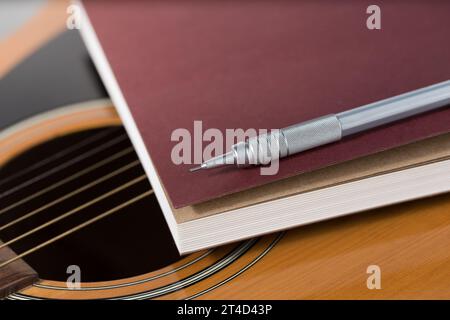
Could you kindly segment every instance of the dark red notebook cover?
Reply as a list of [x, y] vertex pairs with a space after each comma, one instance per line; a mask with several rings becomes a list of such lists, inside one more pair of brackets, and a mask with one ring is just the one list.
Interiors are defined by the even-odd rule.
[[339, 112], [439, 82], [450, 79], [450, 1], [376, 1], [381, 10], [381, 30], [369, 30], [366, 26], [368, 1], [191, 1], [105, 1], [84, 1], [86, 10], [131, 111], [167, 194], [175, 207], [189, 205], [380, 151], [450, 131], [450, 107], [378, 128], [323, 147], [281, 160], [279, 174], [272, 176], [261, 176], [259, 168], [239, 170], [229, 168], [191, 173], [188, 165], [174, 165], [171, 160], [171, 150], [177, 144], [169, 139], [176, 128], [188, 128], [192, 133], [194, 120], [203, 120], [203, 129], [218, 128], [223, 131], [227, 128], [279, 128], [327, 114]]

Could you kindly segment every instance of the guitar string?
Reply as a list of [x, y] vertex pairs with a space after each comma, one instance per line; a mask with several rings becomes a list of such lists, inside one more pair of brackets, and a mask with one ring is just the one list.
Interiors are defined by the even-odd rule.
[[[63, 233], [5, 262], [0, 264], [0, 268], [7, 265], [60, 239], [105, 217], [119, 210], [124, 207], [133, 203], [154, 192], [150, 190], [122, 204]], [[0, 249], [5, 247], [21, 239], [76, 213], [83, 209], [112, 195], [128, 187], [145, 179], [146, 175], [144, 174], [133, 180], [74, 209], [56, 218], [51, 220], [40, 226], [31, 230], [24, 234], [11, 240], [6, 243], [1, 245]], [[26, 198], [18, 204], [0, 210], [0, 214], [6, 212], [7, 210], [17, 206], [76, 178], [77, 177], [87, 173], [132, 151], [132, 146], [112, 156], [65, 179]], [[47, 208], [97, 184], [134, 166], [141, 163], [137, 160], [109, 174], [58, 199], [31, 212], [35, 214]], [[68, 166], [67, 164], [59, 166], [60, 170]], [[98, 151], [105, 148], [98, 148], [90, 151]], [[47, 177], [41, 174], [41, 179]], [[1, 231], [8, 226], [3, 226]], [[94, 154], [97, 152], [89, 152], [88, 153]], [[87, 157], [85, 153], [83, 158]], [[81, 161], [80, 157], [76, 157]], [[27, 214], [28, 218], [31, 215]], [[20, 221], [27, 218], [20, 219]]]
[[141, 163], [137, 160], [131, 163], [124, 166], [110, 173], [71, 192], [59, 198], [36, 209], [8, 223], [0, 227], [0, 232], [8, 228], [41, 212], [46, 209], [47, 209], [72, 197], [103, 182], [120, 174], [130, 169], [135, 167]]
[[154, 190], [149, 190], [109, 210], [103, 213], [96, 217], [91, 219], [68, 230], [61, 234], [50, 239], [18, 255], [13, 258], [6, 261], [0, 264], [0, 269], [6, 266], [11, 263], [20, 259], [63, 238], [71, 234], [104, 218], [148, 196], [152, 194]]
[[14, 243], [32, 234], [53, 224], [65, 218], [69, 217], [94, 204], [109, 197], [110, 196], [115, 194], [139, 182], [144, 180], [147, 176], [144, 174], [106, 193], [87, 202], [86, 202], [79, 206], [51, 220], [50, 220], [43, 224], [20, 235], [15, 238], [8, 241], [0, 245], [0, 249], [1, 249]]
[[30, 185], [64, 169], [91, 156], [112, 146], [119, 143], [128, 138], [128, 136], [124, 134], [105, 143], [100, 146], [95, 148], [68, 161], [49, 170], [44, 173], [39, 175], [16, 186], [0, 194], [0, 199], [10, 195]]
[[22, 176], [28, 173], [49, 163], [83, 147], [101, 139], [118, 130], [118, 128], [114, 128], [102, 131], [85, 139], [50, 156], [31, 165], [26, 168], [19, 171], [1, 180], [0, 181], [0, 186], [1, 186], [10, 181], [17, 178]]
[[60, 181], [26, 197], [0, 210], [0, 215], [4, 213], [37, 197], [57, 188], [58, 187], [76, 179], [100, 167], [113, 161], [134, 151], [133, 147], [129, 147], [115, 154], [80, 171]]

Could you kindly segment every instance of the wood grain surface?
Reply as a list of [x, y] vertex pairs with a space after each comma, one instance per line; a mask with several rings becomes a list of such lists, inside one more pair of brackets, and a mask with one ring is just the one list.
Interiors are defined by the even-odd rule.
[[[450, 194], [406, 203], [361, 213], [352, 216], [298, 229], [288, 232], [276, 247], [247, 273], [204, 296], [204, 298], [287, 299], [450, 299]], [[381, 273], [381, 289], [368, 289], [367, 284], [368, 277], [367, 268], [372, 265], [380, 266]]]

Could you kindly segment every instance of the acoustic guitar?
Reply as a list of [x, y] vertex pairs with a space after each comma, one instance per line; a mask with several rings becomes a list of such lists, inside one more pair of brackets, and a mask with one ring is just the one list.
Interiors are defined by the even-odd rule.
[[[286, 232], [273, 234], [183, 256], [178, 254], [155, 196], [119, 118], [109, 100], [102, 99], [61, 107], [31, 117], [0, 131], [0, 297], [15, 300], [56, 299], [405, 299], [450, 299], [450, 195], [446, 194], [396, 205], [298, 228]], [[24, 27], [0, 44], [0, 77], [10, 71], [32, 52], [66, 29], [66, 9], [69, 4], [66, 0], [49, 0], [43, 9], [25, 23]]]
[[[414, 299], [421, 298], [450, 299], [450, 199], [449, 194], [397, 205], [245, 241], [184, 256], [178, 255], [142, 167], [114, 109], [108, 100], [99, 100], [57, 109], [24, 121], [2, 132], [0, 136], [0, 237], [3, 242], [0, 246], [0, 293], [8, 299], [273, 299]], [[379, 288], [370, 287], [373, 266], [379, 270]], [[70, 281], [73, 271], [78, 271], [81, 282], [77, 287]]]

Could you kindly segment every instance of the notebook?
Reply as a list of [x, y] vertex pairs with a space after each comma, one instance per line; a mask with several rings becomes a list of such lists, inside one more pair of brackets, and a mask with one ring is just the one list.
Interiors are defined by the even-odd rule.
[[[450, 79], [450, 42], [449, 2], [433, 1], [422, 3], [381, 1], [381, 30], [369, 30], [366, 25], [366, 4], [353, 2], [267, 1], [107, 1], [83, 1], [81, 32], [96, 67], [120, 115], [143, 164], [179, 249], [183, 253], [249, 237], [449, 190], [449, 154], [450, 108], [444, 108], [353, 136], [336, 143], [312, 150], [281, 160], [278, 174], [261, 176], [259, 168], [240, 170], [228, 169], [189, 173], [190, 164], [175, 164], [171, 157], [176, 142], [171, 139], [173, 132], [180, 128], [194, 133], [195, 121], [201, 121], [202, 132], [212, 128], [223, 132], [227, 129], [269, 129], [280, 128], [327, 114], [339, 112]], [[196, 146], [204, 150], [208, 141], [200, 141]]]

